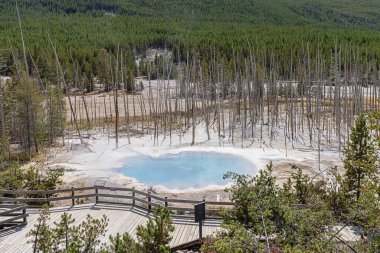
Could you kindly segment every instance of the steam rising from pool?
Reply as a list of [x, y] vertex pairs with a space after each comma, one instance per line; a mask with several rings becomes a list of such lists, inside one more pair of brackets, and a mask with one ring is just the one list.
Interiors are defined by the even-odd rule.
[[225, 186], [230, 182], [222, 178], [224, 174], [231, 171], [241, 174], [255, 175], [256, 169], [250, 161], [235, 155], [213, 152], [182, 152], [178, 154], [168, 154], [155, 157], [144, 155], [140, 155], [128, 158], [124, 162], [120, 172], [126, 176], [134, 178], [138, 181], [147, 185], [153, 186], [160, 185], [169, 189], [204, 188], [211, 186]]

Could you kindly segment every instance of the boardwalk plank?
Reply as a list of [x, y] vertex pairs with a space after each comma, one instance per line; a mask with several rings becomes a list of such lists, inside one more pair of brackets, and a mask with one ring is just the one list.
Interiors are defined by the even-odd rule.
[[173, 245], [178, 245], [178, 243], [179, 245], [178, 240], [180, 236], [181, 231], [182, 233], [183, 227], [182, 225], [173, 225], [175, 226], [175, 230], [173, 232]]
[[[75, 220], [75, 226], [86, 220], [88, 214], [94, 218], [99, 220], [105, 214], [109, 220], [106, 235], [100, 240], [108, 244], [110, 235], [114, 236], [118, 233], [122, 234], [128, 232], [134, 238], [136, 238], [136, 230], [139, 225], [146, 225], [148, 219], [148, 215], [147, 211], [139, 208], [132, 208], [129, 206], [106, 205], [100, 204], [98, 205], [80, 205], [73, 207], [66, 207], [50, 208], [51, 218], [48, 224], [53, 226], [54, 222], [59, 222], [61, 215], [65, 212], [71, 214]], [[16, 232], [0, 233], [0, 253], [26, 252], [32, 252], [32, 244], [26, 242], [33, 238], [27, 238], [26, 235], [34, 226], [38, 221], [39, 214], [37, 209], [28, 209], [29, 216], [27, 219], [28, 222], [26, 226], [17, 229]], [[198, 239], [198, 224], [194, 223], [192, 219], [186, 218], [174, 218], [173, 222], [175, 229], [172, 234], [173, 240], [169, 243], [172, 247]], [[211, 222], [206, 221], [203, 228], [204, 236], [212, 234], [219, 229], [220, 222]]]

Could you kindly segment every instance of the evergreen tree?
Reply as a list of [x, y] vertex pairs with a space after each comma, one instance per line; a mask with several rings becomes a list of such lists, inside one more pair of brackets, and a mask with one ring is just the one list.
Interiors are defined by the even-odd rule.
[[140, 226], [137, 229], [137, 234], [138, 240], [141, 244], [142, 252], [159, 253], [163, 253], [170, 252], [168, 245], [172, 238], [170, 233], [174, 231], [174, 226], [172, 225], [172, 221], [170, 217], [170, 212], [165, 208], [161, 206], [157, 206], [155, 210], [153, 219], [150, 216], [146, 227]]
[[107, 51], [106, 49], [100, 49], [98, 55], [98, 64], [97, 71], [99, 80], [101, 80], [102, 84], [107, 92], [108, 91], [109, 91], [112, 84], [111, 79], [111, 56]]
[[[71, 240], [77, 231], [76, 227], [72, 226], [74, 224], [75, 220], [72, 216], [72, 214], [69, 214], [65, 212], [65, 213], [61, 215], [61, 219], [58, 223], [54, 221], [55, 228], [52, 229], [53, 238], [54, 252], [65, 252], [69, 249]], [[63, 243], [63, 247], [59, 247], [62, 245]]]
[[355, 124], [352, 130], [348, 144], [344, 151], [345, 158], [343, 162], [345, 170], [345, 174], [346, 182], [348, 186], [348, 190], [356, 194], [356, 200], [358, 201], [360, 197], [361, 193], [362, 186], [365, 180], [369, 179], [377, 174], [377, 163], [378, 158], [376, 150], [375, 145], [372, 139], [370, 130], [367, 124], [367, 119], [365, 115], [360, 115], [356, 120]]
[[14, 91], [12, 101], [9, 101], [15, 111], [17, 126], [18, 127], [13, 130], [18, 131], [18, 137], [30, 156], [33, 150], [33, 145], [35, 153], [39, 151], [40, 143], [45, 139], [46, 129], [44, 125], [46, 112], [43, 109], [43, 98], [40, 91], [39, 84], [23, 72], [20, 79], [13, 88]]
[[66, 213], [62, 214], [59, 223], [54, 222], [55, 228], [52, 228], [48, 225], [50, 217], [49, 209], [46, 209], [41, 212], [36, 225], [27, 235], [28, 237], [32, 237], [33, 239], [27, 242], [33, 243], [34, 252], [50, 253], [64, 252], [80, 253], [99, 252], [98, 248], [100, 244], [100, 238], [105, 234], [108, 223], [107, 217], [103, 215], [101, 219], [95, 219], [88, 215], [85, 221], [81, 222], [78, 226], [73, 226], [74, 220], [71, 215]]
[[110, 236], [110, 245], [109, 245], [101, 252], [108, 253], [135, 253], [142, 252], [139, 250], [139, 246], [136, 242], [128, 233], [124, 233], [122, 236], [118, 234], [114, 237]]
[[28, 242], [33, 244], [34, 253], [35, 252], [39, 252], [48, 253], [53, 252], [53, 234], [48, 224], [50, 217], [50, 213], [48, 209], [42, 209], [38, 218], [37, 221], [39, 222], [33, 226], [35, 227], [26, 234], [27, 237], [32, 237], [32, 239]]
[[49, 144], [52, 144], [55, 138], [63, 135], [66, 124], [66, 110], [64, 96], [62, 89], [54, 85], [49, 85], [47, 89], [47, 119], [46, 117], [47, 123], [46, 123], [48, 131], [48, 136]]

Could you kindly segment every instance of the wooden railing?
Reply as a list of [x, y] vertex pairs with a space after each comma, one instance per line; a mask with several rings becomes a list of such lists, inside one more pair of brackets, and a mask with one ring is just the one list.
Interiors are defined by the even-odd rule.
[[162, 205], [166, 207], [171, 211], [175, 211], [180, 214], [193, 214], [194, 209], [193, 205], [203, 202], [206, 204], [206, 213], [209, 215], [214, 215], [219, 213], [222, 208], [233, 208], [235, 203], [229, 202], [207, 201], [206, 199], [198, 200], [189, 200], [163, 197], [147, 192], [140, 191], [133, 188], [105, 187], [93, 186], [90, 187], [75, 188], [52, 190], [0, 190], [0, 202], [16, 204], [19, 203], [35, 206], [41, 206], [45, 204], [50, 205], [55, 202], [66, 201], [71, 202], [72, 207], [73, 206], [78, 203], [86, 202], [86, 203], [90, 202], [110, 204], [127, 205], [138, 206], [146, 209], [150, 212], [156, 205]]
[[27, 223], [26, 217], [27, 219], [28, 214], [26, 212], [27, 206], [2, 205], [0, 205], [0, 231], [3, 231], [4, 229], [8, 229], [23, 225]]

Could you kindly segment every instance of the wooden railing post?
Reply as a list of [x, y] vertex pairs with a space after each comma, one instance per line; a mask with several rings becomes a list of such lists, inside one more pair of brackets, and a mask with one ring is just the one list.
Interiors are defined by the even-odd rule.
[[95, 202], [97, 205], [98, 201], [98, 189], [96, 185], [95, 187]]
[[26, 207], [24, 207], [23, 210], [23, 215], [24, 215], [23, 219], [23, 223], [26, 223], [27, 221], [25, 214], [26, 216]]
[[[199, 223], [199, 240], [201, 241], [203, 237], [203, 220], [200, 220]], [[205, 203], [205, 198], [203, 198], [202, 202]], [[206, 209], [206, 207], [204, 208]], [[206, 212], [206, 210], [204, 211]]]
[[15, 189], [13, 189], [13, 194], [12, 192], [13, 196], [13, 203], [14, 205], [16, 201], [15, 200], [16, 198]]
[[[205, 203], [205, 214], [207, 217], [207, 207]], [[203, 201], [204, 204], [206, 201], [204, 197], [202, 201]]]
[[75, 204], [74, 195], [75, 197], [74, 188], [72, 185], [71, 190], [71, 195], [72, 199], [71, 197], [72, 202], [72, 206], [76, 205]]
[[165, 206], [167, 209], [168, 206], [167, 198], [168, 199], [169, 198], [165, 197]]
[[147, 196], [148, 198], [148, 211], [151, 212], [151, 192], [148, 192]]
[[133, 187], [132, 190], [132, 206], [135, 206], [135, 187]]
[[45, 195], [46, 203], [48, 206], [49, 208], [50, 206], [50, 204], [48, 192], [49, 191], [45, 190]]

